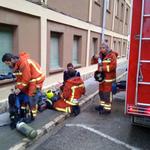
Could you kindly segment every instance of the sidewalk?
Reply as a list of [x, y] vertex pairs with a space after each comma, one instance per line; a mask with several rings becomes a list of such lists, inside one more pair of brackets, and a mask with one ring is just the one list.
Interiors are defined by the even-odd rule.
[[[0, 114], [7, 111], [8, 107], [8, 99], [7, 101], [8, 97], [7, 99], [9, 93], [11, 93], [11, 89], [13, 89], [14, 88], [14, 84], [12, 84], [5, 86], [6, 85], [1, 85], [0, 92], [1, 93], [0, 96]], [[85, 80], [91, 77], [92, 75], [93, 77], [93, 73], [97, 68], [97, 64], [95, 65], [93, 65], [89, 67], [89, 71], [87, 72], [86, 70], [88, 69], [85, 67], [78, 69], [78, 72], [79, 70], [81, 74], [83, 79]], [[127, 62], [126, 58], [121, 58], [117, 60], [117, 71], [118, 69], [117, 73], [118, 75], [118, 71], [120, 73], [123, 73], [124, 72], [126, 67], [127, 67], [127, 63], [125, 62]], [[58, 85], [55, 85], [59, 83], [54, 83], [53, 84], [52, 79], [48, 78], [46, 80], [43, 88], [44, 90], [49, 89], [54, 89], [58, 87], [56, 86]], [[124, 69], [121, 68], [123, 67]], [[57, 76], [56, 78], [58, 78]]]
[[[26, 138], [15, 130], [11, 130], [9, 126], [1, 127], [0, 128], [0, 133], [1, 131], [0, 138], [0, 145], [1, 149], [6, 150], [10, 149], [21, 150], [25, 149], [28, 145], [32, 143], [32, 144], [39, 138], [50, 131], [51, 130], [58, 124], [61, 122], [63, 122], [68, 116], [69, 118], [69, 114], [64, 113], [55, 111], [53, 110], [46, 110], [43, 112], [38, 114], [38, 115], [35, 121], [30, 124], [32, 127], [38, 131], [38, 136], [35, 140], [31, 141], [30, 140]], [[85, 81], [86, 91], [86, 95], [81, 98], [81, 103], [80, 101], [81, 109], [81, 111], [86, 104], [86, 103], [90, 101], [97, 95], [98, 95], [98, 82], [94, 81], [94, 79], [93, 78], [89, 78], [89, 79]], [[117, 76], [119, 76], [125, 72], [126, 65], [125, 62], [121, 62], [118, 66], [117, 71]]]

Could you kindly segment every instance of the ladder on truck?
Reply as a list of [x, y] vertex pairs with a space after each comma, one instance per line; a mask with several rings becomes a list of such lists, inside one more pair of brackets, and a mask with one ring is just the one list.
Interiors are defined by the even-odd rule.
[[143, 28], [144, 20], [147, 16], [148, 17], [150, 18], [150, 14], [146, 14], [144, 13], [145, 7], [145, 0], [142, 0], [142, 4], [141, 17], [141, 23], [140, 30], [140, 34], [138, 40], [139, 38], [139, 44], [138, 59], [137, 73], [136, 80], [136, 88], [135, 99], [135, 103], [136, 105], [145, 106], [150, 106], [150, 102], [149, 104], [145, 103], [139, 103], [138, 100], [138, 93], [139, 85], [149, 85], [150, 87], [150, 82], [147, 82], [143, 81], [143, 76], [141, 66], [143, 65], [141, 64], [148, 63], [150, 64], [150, 60], [147, 60], [141, 59], [142, 43], [145, 39], [146, 40], [150, 41], [150, 37], [143, 37]]

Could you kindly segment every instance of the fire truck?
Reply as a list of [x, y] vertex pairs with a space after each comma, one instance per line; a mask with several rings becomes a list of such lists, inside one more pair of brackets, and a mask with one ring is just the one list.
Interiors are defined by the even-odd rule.
[[150, 0], [133, 0], [132, 3], [132, 11], [130, 43], [130, 47], [128, 61], [128, 69], [126, 94], [125, 113], [129, 115], [131, 115], [132, 121], [133, 124], [140, 125], [150, 126]]

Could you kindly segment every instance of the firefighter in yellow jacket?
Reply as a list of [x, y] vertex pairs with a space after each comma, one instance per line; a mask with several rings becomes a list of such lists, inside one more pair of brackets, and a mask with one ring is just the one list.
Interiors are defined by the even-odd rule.
[[98, 59], [98, 71], [103, 72], [104, 74], [105, 78], [102, 83], [101, 81], [99, 84], [99, 94], [100, 98], [99, 105], [94, 108], [99, 111], [101, 113], [109, 113], [111, 112], [112, 102], [112, 83], [116, 81], [116, 76], [117, 58], [117, 53], [112, 51], [107, 44], [108, 43], [102, 43], [100, 50], [100, 55]]

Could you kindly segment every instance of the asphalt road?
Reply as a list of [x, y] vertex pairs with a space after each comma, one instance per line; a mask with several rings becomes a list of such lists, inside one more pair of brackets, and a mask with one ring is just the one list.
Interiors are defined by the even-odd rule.
[[149, 141], [150, 137], [150, 132], [149, 128], [134, 126], [131, 123], [130, 117], [124, 114], [124, 99], [125, 97], [123, 92], [114, 97], [113, 106], [113, 110], [111, 114], [107, 115], [100, 115], [93, 109], [97, 102], [98, 96], [95, 99], [86, 109], [77, 116], [69, 119], [51, 133], [47, 135], [38, 141], [33, 146], [28, 149], [33, 150], [87, 150], [120, 150], [137, 149], [148, 150], [150, 149], [150, 145]]

